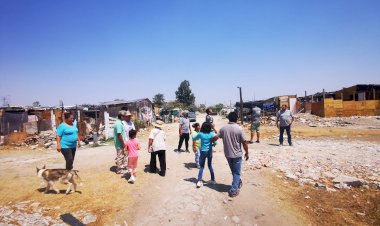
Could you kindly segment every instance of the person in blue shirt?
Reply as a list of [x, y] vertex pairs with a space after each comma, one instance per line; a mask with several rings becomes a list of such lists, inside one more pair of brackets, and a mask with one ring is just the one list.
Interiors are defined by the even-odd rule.
[[214, 132], [212, 132], [212, 124], [205, 121], [202, 125], [200, 132], [195, 136], [193, 138], [194, 142], [195, 141], [199, 139], [201, 140], [200, 156], [199, 161], [200, 167], [198, 175], [197, 189], [203, 186], [203, 184], [202, 177], [206, 159], [208, 159], [208, 167], [210, 171], [211, 177], [211, 181], [208, 183], [212, 184], [216, 184], [215, 179], [214, 171], [212, 165], [212, 147], [216, 145], [216, 143], [211, 143], [211, 139], [215, 138], [216, 136]]
[[74, 117], [71, 113], [67, 112], [65, 113], [64, 114], [64, 122], [61, 123], [58, 127], [56, 131], [57, 149], [57, 151], [62, 153], [65, 159], [66, 163], [66, 169], [69, 170], [73, 169], [73, 164], [75, 156], [76, 149], [78, 143], [78, 147], [80, 146], [80, 142], [78, 138], [78, 128], [77, 128], [75, 123], [74, 122]]

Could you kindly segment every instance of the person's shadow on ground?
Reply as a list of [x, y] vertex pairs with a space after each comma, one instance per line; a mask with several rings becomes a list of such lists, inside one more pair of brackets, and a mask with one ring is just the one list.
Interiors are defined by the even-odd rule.
[[109, 170], [112, 172], [116, 173], [117, 171], [117, 166], [112, 166], [112, 168], [111, 166]]
[[76, 218], [71, 214], [69, 213], [64, 214], [60, 215], [61, 220], [67, 224], [71, 226], [85, 226], [85, 224], [84, 224]]
[[174, 152], [180, 153], [185, 152], [187, 151], [185, 150], [181, 148], [182, 149], [174, 149]]
[[[230, 190], [231, 186], [229, 185], [217, 183], [216, 184], [212, 184], [205, 182], [204, 181], [204, 186], [214, 190], [218, 192], [228, 192]], [[193, 183], [196, 185], [197, 181], [198, 181], [197, 178], [193, 177], [192, 178], [188, 178], [184, 179], [185, 181]]]
[[271, 143], [267, 145], [274, 146], [281, 146], [278, 144]]
[[148, 164], [143, 167], [145, 167], [144, 170], [145, 173], [149, 173], [154, 174], [155, 173], [159, 173], [159, 171], [160, 171], [158, 167], [156, 170], [156, 172], [151, 172], [150, 169], [150, 165]]
[[189, 170], [193, 168], [197, 168], [197, 164], [193, 162], [189, 163], [184, 163], [185, 168], [187, 168]]

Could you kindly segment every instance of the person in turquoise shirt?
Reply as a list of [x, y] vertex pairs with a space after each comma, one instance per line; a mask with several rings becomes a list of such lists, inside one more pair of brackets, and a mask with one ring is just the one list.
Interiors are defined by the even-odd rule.
[[73, 169], [73, 164], [75, 156], [77, 145], [80, 146], [80, 142], [78, 138], [78, 128], [77, 128], [75, 123], [73, 123], [74, 121], [74, 117], [71, 113], [67, 112], [65, 113], [64, 114], [64, 122], [61, 123], [58, 127], [56, 131], [57, 147], [57, 151], [62, 153], [65, 159], [66, 163], [66, 169], [69, 170]]
[[118, 114], [118, 119], [115, 124], [114, 127], [114, 143], [116, 151], [116, 155], [115, 162], [117, 167], [116, 172], [118, 174], [122, 174], [124, 170], [127, 166], [126, 159], [127, 157], [124, 152], [125, 143], [126, 139], [125, 134], [125, 128], [122, 121], [126, 119], [126, 116], [127, 112], [123, 110], [120, 110]]
[[212, 165], [212, 152], [213, 154], [212, 148], [215, 144], [211, 143], [211, 139], [216, 138], [216, 136], [214, 132], [212, 132], [212, 124], [205, 121], [202, 125], [200, 132], [195, 136], [193, 138], [194, 142], [195, 141], [199, 139], [201, 140], [200, 156], [199, 161], [200, 167], [198, 175], [197, 189], [203, 186], [203, 184], [202, 177], [206, 159], [208, 159], [208, 167], [210, 171], [211, 177], [211, 181], [208, 182], [211, 184], [216, 184], [215, 179], [214, 171]]

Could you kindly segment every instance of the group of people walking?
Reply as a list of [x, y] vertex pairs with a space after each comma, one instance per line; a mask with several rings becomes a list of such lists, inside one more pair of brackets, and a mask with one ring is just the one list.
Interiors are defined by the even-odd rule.
[[[243, 159], [249, 160], [248, 143], [253, 143], [254, 133], [255, 131], [257, 136], [256, 143], [260, 143], [260, 121], [261, 109], [255, 106], [252, 110], [251, 129], [250, 127], [251, 135], [249, 142], [246, 139], [243, 128], [237, 124], [238, 116], [236, 112], [229, 113], [227, 117], [229, 122], [221, 128], [218, 133], [215, 126], [211, 108], [206, 110], [207, 115], [202, 125], [195, 123], [191, 126], [186, 112], [179, 122], [179, 139], [178, 148], [174, 150], [180, 152], [184, 141], [185, 143], [186, 152], [189, 152], [189, 140], [191, 134], [192, 140], [192, 147], [195, 154], [195, 162], [199, 170], [197, 180], [196, 187], [199, 188], [203, 186], [203, 173], [206, 161], [210, 171], [211, 179], [208, 183], [216, 184], [215, 175], [212, 164], [213, 152], [213, 148], [217, 143], [217, 139], [222, 139], [223, 145], [224, 153], [232, 174], [232, 183], [229, 192], [229, 196], [234, 197], [238, 195], [243, 184], [241, 178], [241, 170]], [[118, 112], [118, 118], [114, 127], [114, 143], [116, 151], [116, 173], [120, 174], [131, 173], [128, 182], [133, 183], [136, 181], [137, 164], [140, 148], [140, 142], [136, 139], [137, 131], [131, 119], [133, 115], [128, 111], [122, 110]], [[80, 145], [80, 141], [78, 135], [78, 131], [74, 117], [71, 113], [67, 112], [64, 115], [64, 120], [57, 129], [57, 151], [62, 153], [66, 161], [66, 169], [71, 170], [73, 166], [76, 150]], [[150, 133], [148, 140], [148, 151], [151, 156], [149, 167], [150, 173], [157, 173], [161, 176], [165, 176], [166, 172], [166, 135], [163, 129], [163, 122], [159, 120], [152, 124], [154, 127]], [[291, 130], [291, 126], [294, 120], [292, 112], [288, 110], [286, 105], [282, 105], [281, 109], [276, 113], [276, 124], [280, 131], [279, 140], [280, 145], [283, 146], [283, 135], [286, 130], [288, 140], [288, 144], [292, 147]], [[156, 160], [158, 156], [160, 167], [158, 171]]]
[[[116, 172], [118, 174], [125, 174], [129, 172], [131, 175], [127, 182], [133, 183], [136, 181], [136, 177], [138, 157], [140, 148], [140, 144], [136, 138], [137, 133], [134, 125], [131, 120], [132, 114], [128, 111], [121, 110], [118, 114], [118, 119], [115, 124], [114, 129], [114, 142], [116, 150], [116, 155], [115, 162], [117, 167]], [[163, 122], [158, 120], [153, 124], [154, 128], [149, 135], [148, 146], [148, 151], [151, 155], [150, 166], [150, 172], [155, 173], [157, 172], [156, 159], [158, 155], [160, 163], [160, 168], [159, 175], [165, 176], [166, 168], [166, 159], [165, 154], [166, 150], [165, 139], [165, 132], [162, 130]]]
[[[230, 197], [234, 197], [238, 195], [243, 184], [241, 178], [241, 168], [244, 154], [245, 160], [249, 159], [248, 147], [243, 128], [237, 124], [238, 116], [236, 112], [231, 112], [228, 116], [229, 123], [221, 128], [218, 133], [215, 127], [211, 109], [207, 109], [206, 112], [207, 113], [205, 121], [200, 128], [198, 123], [194, 123], [195, 132], [192, 137], [193, 141], [193, 151], [195, 152], [196, 160], [195, 160], [199, 169], [196, 187], [199, 188], [203, 186], [203, 182], [202, 178], [206, 160], [207, 158], [207, 165], [210, 171], [211, 179], [208, 183], [212, 184], [216, 184], [214, 169], [212, 165], [213, 149], [218, 139], [223, 139], [223, 144], [224, 154], [229, 165], [233, 178], [231, 188], [228, 193]], [[199, 139], [201, 143], [197, 143]], [[243, 154], [242, 146], [244, 150]]]

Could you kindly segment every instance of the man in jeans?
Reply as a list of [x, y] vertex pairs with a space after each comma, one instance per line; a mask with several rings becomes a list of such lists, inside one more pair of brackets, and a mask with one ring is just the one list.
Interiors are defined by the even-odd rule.
[[213, 142], [219, 138], [223, 139], [224, 150], [225, 156], [230, 167], [231, 171], [233, 177], [232, 186], [228, 193], [230, 197], [234, 197], [238, 195], [241, 188], [243, 184], [240, 178], [241, 173], [242, 161], [243, 152], [241, 146], [243, 146], [245, 153], [245, 159], [247, 160], [249, 159], [248, 146], [243, 129], [237, 124], [238, 116], [236, 112], [232, 112], [228, 115], [229, 123], [221, 128], [216, 138], [213, 138], [212, 141]]
[[293, 115], [291, 111], [287, 109], [287, 105], [283, 104], [281, 109], [277, 113], [277, 117], [276, 124], [280, 131], [279, 142], [281, 147], [283, 144], [283, 138], [284, 130], [286, 130], [288, 141], [289, 146], [292, 146], [291, 133], [291, 124], [293, 123], [294, 119]]

